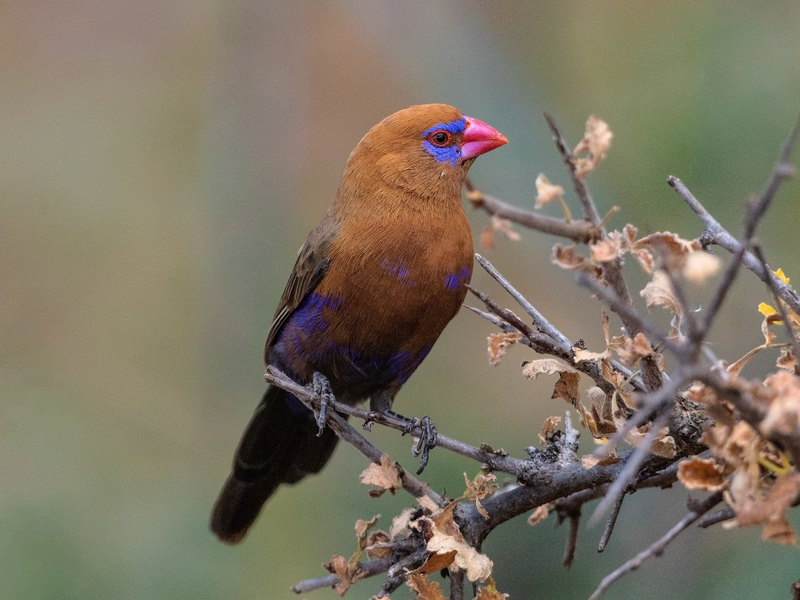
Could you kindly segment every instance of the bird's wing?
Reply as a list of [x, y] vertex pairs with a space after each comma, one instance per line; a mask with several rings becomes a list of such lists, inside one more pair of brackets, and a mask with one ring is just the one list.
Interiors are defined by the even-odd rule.
[[290, 316], [308, 294], [314, 290], [322, 279], [329, 266], [328, 249], [338, 229], [323, 221], [311, 233], [299, 252], [298, 257], [278, 305], [269, 330], [265, 346], [265, 358], [276, 339], [281, 329]]

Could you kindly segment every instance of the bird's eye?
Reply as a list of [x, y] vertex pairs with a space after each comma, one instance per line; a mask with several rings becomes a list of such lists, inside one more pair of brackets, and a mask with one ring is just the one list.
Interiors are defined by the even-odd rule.
[[445, 130], [436, 130], [428, 135], [428, 141], [437, 147], [446, 147], [451, 143], [452, 139], [452, 134]]

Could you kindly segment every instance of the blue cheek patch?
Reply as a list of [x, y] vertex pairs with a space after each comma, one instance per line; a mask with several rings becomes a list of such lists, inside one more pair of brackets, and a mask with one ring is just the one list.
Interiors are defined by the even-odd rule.
[[[427, 152], [433, 156], [439, 163], [446, 164], [454, 168], [461, 156], [461, 148], [457, 145], [453, 145], [445, 147], [437, 147], [425, 139], [423, 146]], [[435, 131], [444, 129], [454, 135], [462, 134], [466, 127], [466, 123], [463, 118], [448, 123], [438, 124], [430, 128], [422, 133], [422, 138], [426, 138], [431, 133]]]

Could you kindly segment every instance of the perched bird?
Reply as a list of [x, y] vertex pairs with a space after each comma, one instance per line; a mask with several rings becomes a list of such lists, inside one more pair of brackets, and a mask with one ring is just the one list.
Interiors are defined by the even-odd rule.
[[[338, 401], [353, 404], [369, 399], [371, 411], [388, 411], [397, 392], [425, 358], [438, 336], [461, 307], [472, 272], [473, 251], [472, 237], [462, 205], [461, 189], [468, 171], [476, 157], [507, 143], [507, 139], [493, 128], [447, 105], [433, 104], [408, 107], [382, 120], [363, 137], [348, 159], [335, 200], [304, 243], [277, 308], [266, 342], [265, 360], [304, 385], [323, 375]], [[332, 454], [338, 438], [329, 428], [319, 433], [314, 415], [291, 394], [270, 385], [252, 417], [236, 451], [232, 469], [212, 512], [211, 529], [224, 543], [237, 543], [243, 538], [267, 500], [281, 484], [292, 484], [322, 469]]]

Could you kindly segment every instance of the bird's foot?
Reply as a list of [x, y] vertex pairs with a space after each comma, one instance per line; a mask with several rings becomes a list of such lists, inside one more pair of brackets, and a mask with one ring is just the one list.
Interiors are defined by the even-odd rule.
[[316, 418], [316, 422], [319, 429], [317, 435], [318, 437], [322, 435], [326, 424], [329, 405], [335, 401], [335, 397], [333, 393], [328, 379], [322, 374], [318, 372], [314, 372], [312, 380], [312, 385], [314, 392], [318, 394], [320, 398], [320, 408]]
[[404, 433], [408, 433], [416, 427], [420, 427], [420, 435], [416, 443], [412, 449], [412, 455], [416, 457], [421, 455], [420, 464], [416, 474], [421, 474], [428, 463], [430, 450], [437, 446], [438, 432], [436, 427], [429, 417], [425, 416], [420, 419], [416, 418], [410, 419], [407, 427]]

